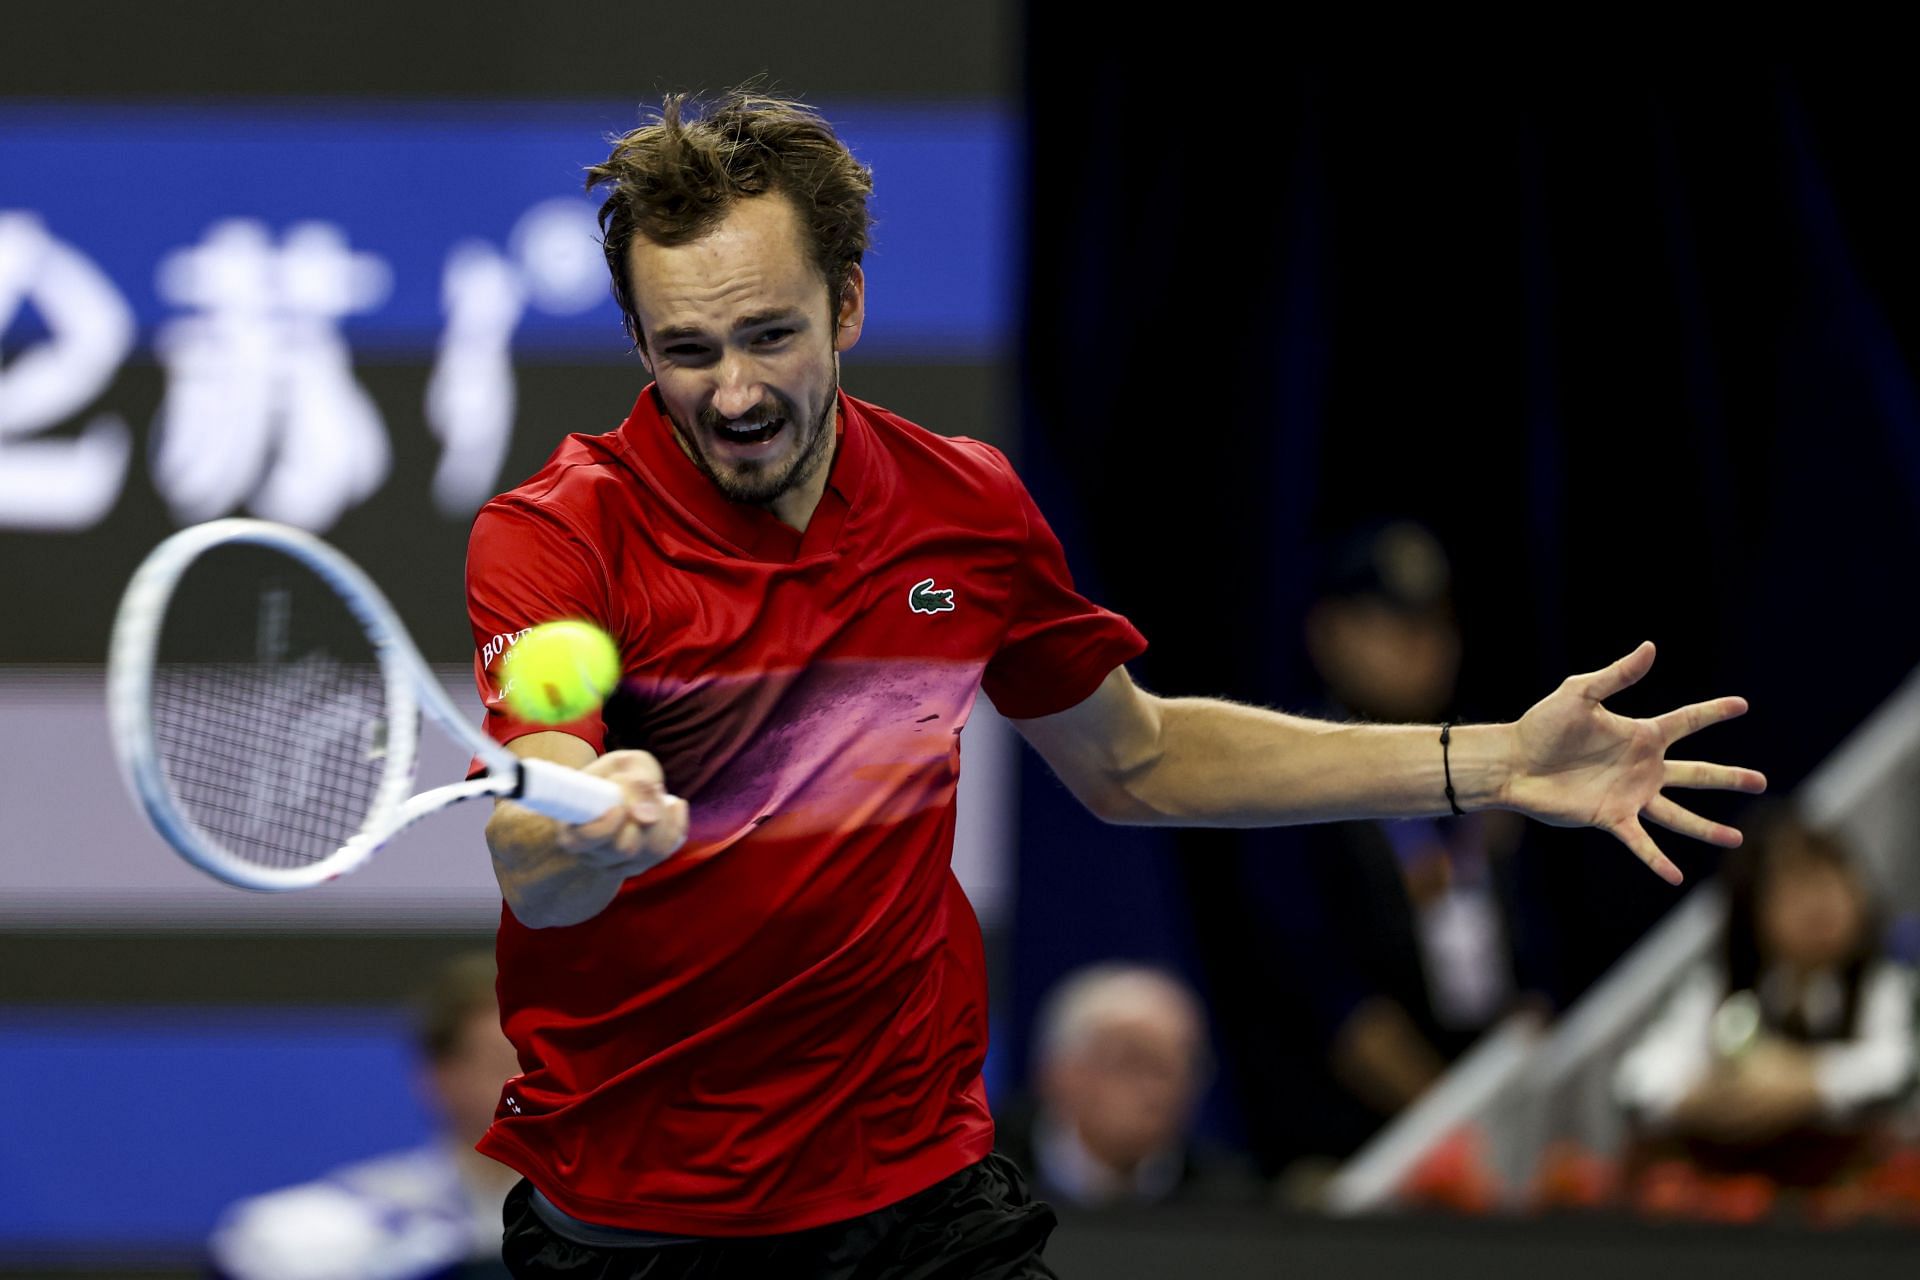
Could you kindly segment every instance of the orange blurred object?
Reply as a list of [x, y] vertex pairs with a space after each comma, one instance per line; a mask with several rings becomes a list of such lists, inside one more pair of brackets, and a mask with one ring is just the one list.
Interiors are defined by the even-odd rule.
[[1818, 1226], [1835, 1228], [1849, 1226], [1880, 1215], [1881, 1208], [1878, 1196], [1861, 1182], [1846, 1182], [1814, 1189], [1807, 1194], [1805, 1203], [1807, 1220]]
[[1615, 1163], [1571, 1140], [1563, 1139], [1551, 1143], [1542, 1154], [1540, 1168], [1534, 1180], [1532, 1202], [1538, 1209], [1593, 1209], [1612, 1204], [1618, 1192], [1619, 1170]]
[[1708, 1181], [1700, 1215], [1712, 1221], [1743, 1224], [1761, 1221], [1771, 1213], [1778, 1199], [1779, 1189], [1774, 1181], [1760, 1174], [1735, 1174]]
[[1641, 1173], [1634, 1186], [1632, 1196], [1634, 1207], [1643, 1215], [1660, 1218], [1696, 1217], [1707, 1193], [1703, 1179], [1690, 1162], [1678, 1159], [1665, 1159], [1652, 1164]]
[[1499, 1182], [1485, 1162], [1483, 1141], [1478, 1131], [1469, 1127], [1458, 1130], [1440, 1143], [1411, 1171], [1402, 1187], [1402, 1199], [1414, 1205], [1471, 1214], [1488, 1214], [1498, 1209], [1502, 1198]]
[[1868, 1172], [1863, 1181], [1874, 1197], [1876, 1205], [1884, 1216], [1900, 1222], [1920, 1223], [1920, 1147], [1908, 1147], [1895, 1150]]

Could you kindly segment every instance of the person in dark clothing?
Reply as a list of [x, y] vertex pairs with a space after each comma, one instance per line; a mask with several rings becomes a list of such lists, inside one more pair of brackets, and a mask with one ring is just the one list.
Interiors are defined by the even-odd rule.
[[[1381, 1125], [1423, 1093], [1477, 1038], [1517, 1005], [1539, 966], [1528, 952], [1514, 871], [1524, 823], [1511, 812], [1485, 811], [1459, 818], [1345, 822], [1299, 829], [1297, 856], [1269, 860], [1256, 877], [1257, 912], [1268, 922], [1273, 948], [1257, 962], [1274, 999], [1272, 1025], [1254, 1059], [1265, 1067], [1247, 1091], [1251, 1125], [1265, 1164], [1282, 1170], [1302, 1158], [1320, 1172], [1356, 1151]], [[1449, 562], [1434, 535], [1411, 521], [1368, 524], [1338, 540], [1325, 559], [1304, 630], [1309, 654], [1326, 690], [1325, 719], [1392, 723], [1441, 719], [1453, 710], [1462, 643], [1452, 610]], [[1308, 1202], [1317, 1177], [1289, 1181]]]

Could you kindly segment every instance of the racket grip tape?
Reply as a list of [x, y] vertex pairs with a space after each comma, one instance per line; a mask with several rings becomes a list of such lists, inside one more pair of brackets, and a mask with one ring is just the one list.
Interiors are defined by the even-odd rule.
[[526, 759], [519, 762], [519, 786], [510, 798], [530, 809], [569, 824], [589, 822], [624, 803], [624, 793], [616, 783], [558, 763], [537, 759]]

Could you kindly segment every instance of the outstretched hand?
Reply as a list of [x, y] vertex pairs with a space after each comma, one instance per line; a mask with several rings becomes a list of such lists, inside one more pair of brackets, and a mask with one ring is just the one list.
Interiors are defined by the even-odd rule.
[[1666, 753], [1675, 742], [1707, 727], [1746, 713], [1748, 706], [1742, 697], [1725, 697], [1685, 706], [1650, 719], [1632, 719], [1609, 712], [1601, 702], [1641, 680], [1654, 663], [1655, 648], [1645, 641], [1632, 653], [1599, 671], [1568, 677], [1553, 693], [1532, 706], [1514, 727], [1512, 773], [1504, 795], [1505, 806], [1553, 826], [1593, 826], [1612, 833], [1667, 882], [1678, 885], [1683, 875], [1641, 826], [1642, 817], [1677, 833], [1731, 849], [1743, 841], [1739, 830], [1703, 818], [1663, 795], [1664, 787], [1686, 787], [1759, 793], [1766, 788], [1766, 777], [1754, 770], [1703, 762], [1667, 760]]

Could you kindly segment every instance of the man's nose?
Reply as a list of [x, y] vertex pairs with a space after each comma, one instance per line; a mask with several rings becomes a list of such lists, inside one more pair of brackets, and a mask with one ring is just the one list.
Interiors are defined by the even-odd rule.
[[729, 419], [741, 417], [757, 407], [762, 398], [762, 388], [750, 361], [739, 355], [729, 353], [721, 359], [717, 372], [718, 379], [713, 402], [715, 411]]

